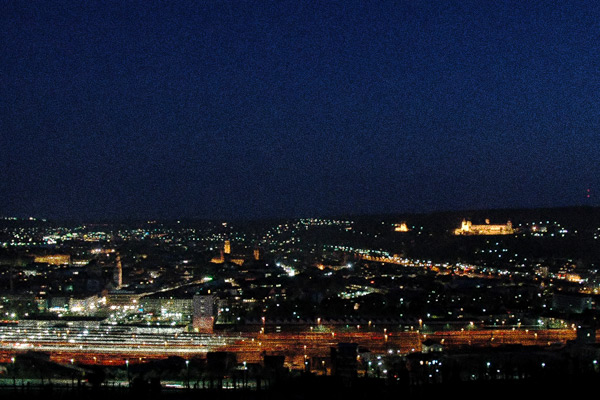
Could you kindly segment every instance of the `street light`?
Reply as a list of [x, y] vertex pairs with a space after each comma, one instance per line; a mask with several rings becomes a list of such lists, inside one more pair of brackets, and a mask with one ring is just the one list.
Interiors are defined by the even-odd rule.
[[244, 388], [246, 388], [248, 384], [248, 372], [247, 361], [243, 361], [243, 366], [244, 370], [243, 375], [243, 384]]
[[186, 367], [187, 373], [187, 387], [189, 390], [190, 386], [190, 382], [189, 365], [190, 360], [185, 360]]
[[16, 388], [16, 374], [15, 361], [15, 357], [11, 357], [12, 368], [13, 376], [13, 384]]

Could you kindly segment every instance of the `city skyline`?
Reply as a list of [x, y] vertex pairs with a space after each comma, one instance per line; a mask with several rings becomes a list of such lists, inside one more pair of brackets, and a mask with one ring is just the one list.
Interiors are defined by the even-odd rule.
[[180, 2], [173, 4], [140, 2], [101, 4], [18, 2], [1, 5], [0, 106], [0, 170], [0, 215], [62, 219], [179, 218], [239, 219], [434, 212], [450, 210], [523, 208], [598, 205], [596, 198], [600, 165], [594, 160], [600, 149], [597, 137], [600, 76], [597, 54], [599, 8], [596, 4], [527, 2], [383, 2], [376, 5], [350, 1], [321, 4], [289, 2]]
[[294, 0], [59, 2], [33, 0], [0, 3], [0, 392], [4, 398], [220, 398], [224, 399], [414, 397], [486, 392], [542, 396], [590, 390], [600, 376], [600, 203], [595, 196], [600, 187], [600, 112], [600, 4], [591, 2], [495, 1], [298, 1]]
[[[514, 386], [554, 392], [554, 385], [591, 386], [599, 374], [598, 326], [600, 207], [574, 207], [566, 209], [525, 210], [505, 212], [482, 211], [467, 219], [459, 212], [402, 218], [375, 216], [353, 219], [313, 218], [247, 223], [204, 221], [173, 223], [146, 221], [98, 224], [0, 219], [0, 369], [0, 392], [25, 396], [43, 389], [53, 393], [80, 393], [131, 394], [143, 389], [175, 396], [214, 395], [216, 390], [255, 396], [281, 388], [281, 397], [314, 398], [313, 392], [323, 384], [338, 394], [345, 388], [354, 393], [368, 383], [366, 393], [411, 393], [415, 390], [466, 391], [474, 385], [511, 391]], [[290, 388], [300, 384], [307, 392]]]

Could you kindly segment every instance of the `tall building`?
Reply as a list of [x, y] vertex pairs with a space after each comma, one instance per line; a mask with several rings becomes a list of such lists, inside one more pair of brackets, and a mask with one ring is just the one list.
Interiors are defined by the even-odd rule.
[[230, 240], [226, 240], [224, 244], [224, 253], [226, 254], [230, 254], [231, 252], [231, 245]]
[[123, 284], [122, 275], [122, 265], [121, 261], [120, 256], [121, 255], [117, 254], [115, 271], [114, 272], [113, 280], [115, 285], [116, 285], [116, 289], [120, 289], [121, 288]]
[[261, 252], [259, 248], [255, 248], [253, 253], [254, 257], [254, 259], [258, 261], [259, 259], [260, 261], [261, 256]]
[[215, 299], [214, 295], [194, 295], [192, 301], [192, 324], [195, 331], [206, 333], [212, 333], [215, 315]]

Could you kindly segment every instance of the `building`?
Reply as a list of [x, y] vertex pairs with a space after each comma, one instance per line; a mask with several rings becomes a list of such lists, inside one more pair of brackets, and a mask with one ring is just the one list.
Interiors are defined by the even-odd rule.
[[230, 240], [226, 240], [224, 244], [224, 253], [226, 254], [230, 254], [231, 252], [231, 244]]
[[62, 313], [64, 312], [68, 312], [69, 310], [69, 298], [65, 296], [53, 296], [48, 299], [48, 310], [52, 312]]
[[192, 325], [195, 331], [206, 333], [212, 333], [215, 317], [215, 295], [194, 295], [192, 299]]
[[155, 315], [159, 315], [164, 318], [169, 318], [176, 321], [189, 321], [192, 314], [193, 304], [193, 298], [184, 298], [173, 296], [165, 296], [163, 293], [144, 297], [140, 301], [140, 305], [145, 313], [151, 313]]
[[141, 295], [132, 291], [122, 290], [115, 290], [109, 292], [106, 296], [106, 304], [109, 308], [114, 309], [121, 309], [125, 310], [130, 309], [135, 309], [139, 306], [138, 301]]
[[117, 255], [116, 261], [116, 265], [113, 278], [116, 289], [121, 289], [123, 285], [122, 275], [122, 265], [120, 255]]
[[455, 229], [454, 234], [457, 235], [507, 235], [515, 233], [511, 221], [509, 221], [505, 224], [490, 224], [488, 219], [486, 219], [486, 223], [481, 225], [475, 225], [469, 220], [463, 219], [462, 223], [460, 228]]
[[394, 225], [394, 231], [397, 232], [407, 232], [409, 231], [409, 227], [408, 229], [406, 222], [403, 221], [403, 222]]
[[44, 263], [52, 265], [66, 265], [70, 264], [71, 259], [70, 255], [56, 254], [52, 255], [40, 256], [35, 256], [34, 261], [36, 263]]
[[217, 264], [221, 264], [225, 262], [225, 259], [224, 252], [221, 248], [219, 255], [212, 258], [210, 262], [213, 263]]

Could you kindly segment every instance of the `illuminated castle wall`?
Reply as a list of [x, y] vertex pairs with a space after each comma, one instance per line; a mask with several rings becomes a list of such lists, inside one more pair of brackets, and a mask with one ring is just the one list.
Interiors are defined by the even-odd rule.
[[504, 235], [513, 234], [514, 232], [511, 221], [509, 221], [505, 224], [501, 224], [493, 225], [489, 224], [489, 220], [486, 220], [486, 224], [478, 225], [473, 225], [471, 221], [467, 220], [463, 220], [460, 228], [457, 228], [454, 232], [455, 235]]

